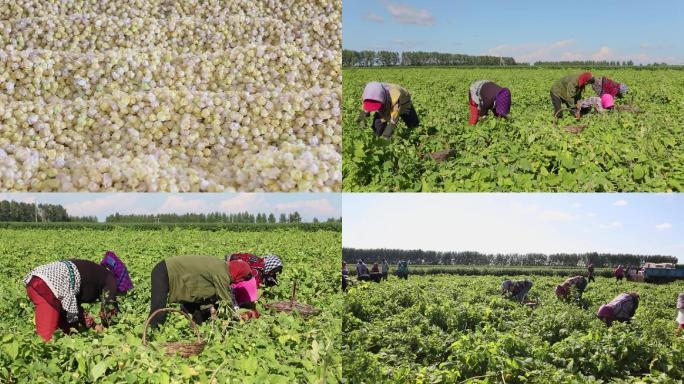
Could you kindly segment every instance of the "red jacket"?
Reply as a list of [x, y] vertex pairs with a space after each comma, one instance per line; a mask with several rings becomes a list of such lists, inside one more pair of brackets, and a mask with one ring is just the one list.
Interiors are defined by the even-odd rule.
[[253, 254], [247, 253], [235, 253], [230, 256], [229, 260], [242, 260], [248, 263], [252, 271], [252, 276], [256, 279], [257, 287], [258, 289], [260, 286], [263, 278], [265, 265], [263, 258], [257, 256]]

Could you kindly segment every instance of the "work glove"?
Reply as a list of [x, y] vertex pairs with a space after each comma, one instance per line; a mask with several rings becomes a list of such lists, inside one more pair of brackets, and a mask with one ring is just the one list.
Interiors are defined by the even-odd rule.
[[393, 134], [393, 133], [396, 128], [396, 124], [394, 123], [388, 123], [382, 133], [382, 137], [386, 139], [390, 139]]
[[370, 114], [362, 110], [357, 117], [355, 121], [357, 125], [362, 125], [365, 121], [367, 117], [369, 117]]

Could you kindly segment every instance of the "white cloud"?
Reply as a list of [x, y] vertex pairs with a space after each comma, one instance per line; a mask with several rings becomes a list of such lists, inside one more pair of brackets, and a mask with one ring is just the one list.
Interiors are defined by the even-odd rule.
[[120, 209], [123, 207], [128, 207], [133, 205], [138, 199], [134, 194], [124, 193], [117, 193], [101, 198], [90, 199], [72, 203], [63, 204], [69, 215], [78, 216], [89, 216], [102, 215], [108, 211]]
[[184, 197], [177, 195], [173, 195], [167, 197], [163, 204], [162, 204], [158, 210], [158, 213], [176, 213], [180, 214], [189, 213], [199, 213], [204, 211], [207, 209], [206, 205], [204, 201], [199, 199], [185, 199]]
[[598, 51], [591, 54], [592, 61], [593, 60], [601, 61], [605, 60], [609, 60], [614, 59], [615, 55], [612, 49], [606, 46], [602, 46]]
[[21, 193], [0, 193], [0, 201], [6, 200], [9, 201], [13, 201], [27, 203], [32, 203], [36, 202], [35, 195], [31, 194]]
[[629, 203], [625, 200], [623, 199], [615, 201], [612, 205], [615, 206], [627, 206], [628, 204]]
[[672, 228], [672, 226], [670, 223], [664, 222], [666, 223], [657, 224], [655, 227], [657, 230], [662, 231], [667, 230]]
[[610, 223], [601, 225], [601, 228], [606, 229], [616, 229], [623, 228], [623, 226], [622, 222], [618, 221], [613, 221]]
[[379, 23], [383, 23], [384, 21], [384, 17], [380, 15], [378, 15], [373, 12], [369, 12], [365, 15], [365, 19], [369, 20], [373, 22]]
[[573, 203], [571, 206], [574, 208], [578, 208], [582, 207], [582, 204], [577, 202]]
[[593, 217], [591, 218], [597, 217], [597, 214], [593, 212], [588, 212], [585, 214], [589, 217]]
[[411, 50], [417, 47], [422, 45], [422, 42], [409, 40], [397, 39], [393, 39], [392, 43], [398, 46], [403, 50]]
[[539, 216], [542, 220], [551, 221], [565, 221], [576, 220], [577, 216], [568, 212], [561, 211], [557, 210], [545, 210], [540, 212]]
[[222, 212], [232, 213], [248, 211], [263, 210], [269, 209], [268, 208], [263, 197], [257, 194], [251, 193], [242, 193], [230, 198], [229, 198], [220, 202], [219, 207]]
[[402, 24], [409, 24], [425, 26], [430, 26], [435, 24], [435, 17], [427, 10], [423, 9], [419, 9], [410, 5], [391, 2], [388, 1], [384, 3], [385, 8], [392, 17], [395, 20]]
[[275, 210], [279, 213], [292, 212], [297, 211], [304, 216], [313, 216], [321, 218], [325, 218], [338, 215], [337, 209], [326, 199], [317, 199], [315, 200], [307, 200], [279, 203], [274, 205]]

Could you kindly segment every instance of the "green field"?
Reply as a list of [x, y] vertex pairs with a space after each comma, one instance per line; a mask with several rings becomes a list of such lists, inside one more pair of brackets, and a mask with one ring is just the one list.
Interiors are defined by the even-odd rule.
[[[341, 254], [341, 233], [337, 231], [319, 231], [283, 230], [240, 232], [186, 229], [146, 231], [119, 228], [109, 231], [85, 229], [0, 229], [0, 267], [4, 276], [0, 284], [0, 383], [65, 383], [69, 382], [140, 383], [245, 383], [340, 382], [341, 376], [339, 342], [342, 302], [337, 279]], [[161, 259], [175, 255], [198, 254], [219, 257], [237, 251], [264, 254], [270, 252], [280, 255], [285, 265], [279, 285], [262, 294], [258, 306], [262, 318], [246, 322], [231, 320], [227, 317], [205, 323], [199, 329], [207, 345], [202, 353], [189, 359], [165, 356], [159, 348], [163, 341], [192, 340], [193, 336], [185, 319], [172, 315], [161, 331], [153, 334], [151, 347], [141, 346], [143, 327], [149, 311], [151, 269]], [[100, 335], [93, 331], [64, 337], [59, 330], [53, 342], [46, 344], [35, 334], [33, 322], [34, 309], [21, 280], [36, 265], [67, 258], [82, 258], [100, 262], [104, 250], [113, 249], [128, 266], [135, 289], [120, 301], [122, 311], [117, 323]], [[262, 303], [289, 299], [294, 279], [298, 281], [297, 300], [320, 308], [322, 313], [312, 318], [272, 313]], [[99, 305], [91, 307], [91, 313], [97, 313]]]
[[[513, 274], [530, 274], [548, 276], [557, 276], [586, 275], [587, 271], [584, 267], [533, 266], [476, 265], [440, 265], [418, 264], [413, 264], [409, 266], [409, 271], [411, 275], [428, 275], [443, 274], [466, 275], [486, 275], [505, 276]], [[612, 276], [612, 268], [595, 268], [595, 276], [601, 276], [608, 277]], [[356, 265], [353, 263], [349, 263], [348, 268], [351, 274], [355, 276], [356, 272]], [[396, 270], [396, 264], [390, 264], [389, 274], [393, 274]], [[372, 267], [372, 263], [368, 263], [368, 268]]]
[[[379, 284], [367, 282], [357, 284], [348, 291], [342, 329], [343, 374], [349, 383], [524, 383], [639, 383], [650, 382], [669, 383], [680, 382], [684, 377], [684, 336], [674, 336], [677, 294], [684, 290], [684, 282], [661, 285], [636, 283], [598, 277], [595, 282], [589, 283], [582, 303], [562, 303], [555, 298], [552, 288], [564, 278], [532, 276], [534, 285], [529, 295], [541, 302], [535, 310], [500, 297], [499, 288], [503, 277], [434, 275], [409, 278], [406, 282], [395, 277]], [[609, 328], [594, 316], [598, 307], [614, 298], [619, 292], [636, 291], [641, 294], [641, 303], [631, 324], [616, 324]], [[519, 280], [526, 276], [509, 276]]]
[[[564, 126], [578, 124], [567, 113], [555, 127], [549, 92], [554, 81], [568, 74], [579, 73], [582, 69], [488, 68], [471, 69], [451, 68], [373, 68], [373, 69], [343, 69], [343, 135], [344, 149], [343, 175], [344, 191], [682, 191], [684, 187], [684, 123], [681, 117], [684, 110], [684, 71], [672, 69], [604, 69], [593, 71], [595, 76], [604, 76], [629, 84], [630, 92], [623, 102], [635, 105], [644, 113], [613, 112], [602, 115], [593, 114], [581, 120], [587, 127], [579, 135], [567, 132]], [[368, 125], [361, 127], [354, 122], [360, 108], [363, 88], [370, 80], [402, 84], [411, 94], [422, 125], [411, 131], [401, 121], [391, 142], [374, 137]], [[512, 91], [511, 119], [507, 121], [489, 118], [474, 127], [467, 124], [468, 112], [467, 94], [470, 83], [482, 79], [492, 80]], [[429, 158], [429, 153], [447, 149], [455, 151], [451, 159], [439, 163]], [[594, 96], [593, 89], [587, 88], [583, 97]]]

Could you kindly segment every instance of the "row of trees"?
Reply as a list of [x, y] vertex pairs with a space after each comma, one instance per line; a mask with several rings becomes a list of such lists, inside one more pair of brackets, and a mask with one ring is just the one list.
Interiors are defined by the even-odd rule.
[[349, 263], [355, 263], [359, 258], [367, 262], [372, 262], [385, 259], [391, 264], [403, 260], [408, 260], [414, 264], [449, 265], [484, 265], [507, 266], [525, 266], [574, 267], [586, 265], [587, 261], [591, 261], [596, 267], [606, 267], [615, 266], [619, 264], [637, 266], [645, 262], [664, 263], [677, 263], [677, 258], [672, 256], [656, 255], [621, 254], [612, 254], [591, 252], [578, 254], [579, 253], [568, 254], [564, 253], [552, 254], [531, 253], [527, 254], [486, 254], [474, 251], [444, 252], [416, 250], [382, 249], [365, 249], [343, 248], [343, 260]]
[[480, 56], [434, 52], [404, 52], [380, 51], [361, 51], [343, 50], [343, 66], [348, 67], [398, 66], [507, 66], [516, 65], [515, 61], [512, 57]]
[[586, 61], [539, 61], [534, 63], [534, 66], [547, 66], [570, 67], [607, 67], [634, 66], [633, 60], [625, 61], [602, 61], [588, 60]]
[[0, 222], [96, 222], [98, 218], [87, 216], [83, 217], [69, 216], [65, 208], [61, 205], [28, 203], [5, 200], [0, 201]]
[[[106, 217], [106, 223], [256, 223], [260, 224], [293, 223], [302, 223], [302, 216], [296, 211], [288, 214], [282, 213], [277, 217], [272, 213], [261, 213], [253, 214], [248, 212], [236, 213], [225, 213], [217, 212], [205, 214], [201, 213], [197, 214], [192, 213], [182, 214], [136, 214], [124, 215], [117, 213]], [[341, 219], [329, 218], [326, 222], [332, 222], [341, 221]], [[318, 219], [314, 218], [312, 222], [319, 223]]]

